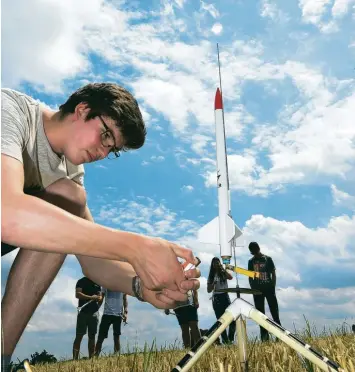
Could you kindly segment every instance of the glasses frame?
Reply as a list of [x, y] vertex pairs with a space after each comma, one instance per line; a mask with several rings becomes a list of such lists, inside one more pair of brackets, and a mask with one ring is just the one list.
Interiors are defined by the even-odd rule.
[[[106, 148], [111, 148], [109, 154], [108, 152], [107, 158], [110, 159], [110, 160], [119, 158], [121, 155], [121, 150], [116, 147], [116, 143], [113, 131], [110, 129], [100, 115], [98, 116], [105, 129], [100, 135], [101, 144]], [[112, 138], [113, 142], [113, 146], [107, 145], [104, 144], [103, 136], [107, 133], [109, 133]], [[114, 155], [114, 157], [110, 157], [110, 153]]]

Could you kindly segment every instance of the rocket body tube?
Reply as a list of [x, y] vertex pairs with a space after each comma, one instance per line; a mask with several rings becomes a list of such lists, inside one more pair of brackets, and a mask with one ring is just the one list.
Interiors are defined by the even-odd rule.
[[215, 121], [216, 141], [217, 175], [218, 198], [219, 214], [219, 233], [220, 253], [224, 264], [229, 264], [232, 253], [232, 242], [231, 235], [234, 236], [234, 232], [228, 230], [235, 227], [229, 223], [230, 217], [230, 206], [229, 187], [227, 162], [226, 143], [224, 122], [223, 115], [223, 104], [220, 90], [217, 88], [215, 99]]

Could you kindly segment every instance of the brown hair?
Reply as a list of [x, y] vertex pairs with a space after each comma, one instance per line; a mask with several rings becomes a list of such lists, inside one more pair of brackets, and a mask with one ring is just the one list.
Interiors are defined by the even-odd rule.
[[123, 135], [124, 141], [124, 150], [141, 148], [145, 142], [146, 132], [146, 127], [140, 110], [137, 102], [130, 92], [118, 85], [113, 83], [92, 83], [84, 86], [75, 91], [68, 99], [65, 103], [59, 106], [60, 114], [60, 119], [62, 119], [71, 113], [74, 113], [76, 106], [81, 103], [86, 103], [90, 109], [85, 121], [87, 121], [101, 115], [109, 117], [114, 120]]

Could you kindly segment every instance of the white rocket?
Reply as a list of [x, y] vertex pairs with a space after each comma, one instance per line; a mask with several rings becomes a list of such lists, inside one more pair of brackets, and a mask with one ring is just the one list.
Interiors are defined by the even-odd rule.
[[198, 240], [205, 243], [216, 244], [220, 245], [220, 254], [224, 265], [229, 264], [232, 254], [232, 249], [235, 244], [235, 240], [242, 235], [242, 232], [234, 222], [231, 215], [228, 168], [224, 119], [222, 94], [219, 88], [217, 88], [214, 107], [215, 115], [216, 144], [217, 164], [218, 207], [219, 212], [218, 216], [200, 229], [198, 233]]

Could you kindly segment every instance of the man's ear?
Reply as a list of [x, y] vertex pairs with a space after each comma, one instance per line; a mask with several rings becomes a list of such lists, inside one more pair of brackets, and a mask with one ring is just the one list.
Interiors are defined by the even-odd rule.
[[87, 104], [88, 103], [82, 103], [78, 104], [75, 109], [75, 116], [76, 120], [83, 119], [85, 119], [87, 115], [90, 110], [90, 109]]

